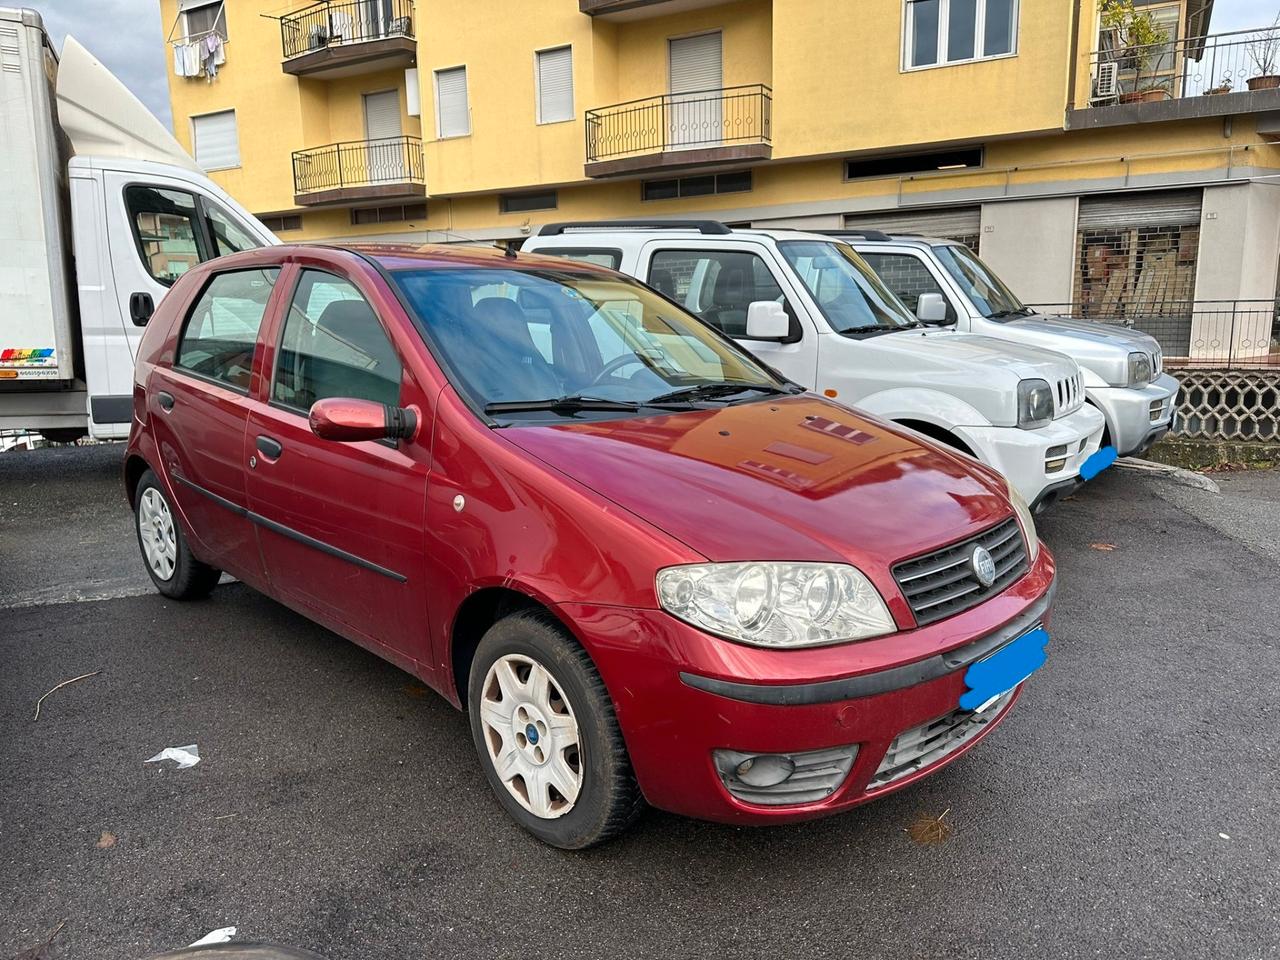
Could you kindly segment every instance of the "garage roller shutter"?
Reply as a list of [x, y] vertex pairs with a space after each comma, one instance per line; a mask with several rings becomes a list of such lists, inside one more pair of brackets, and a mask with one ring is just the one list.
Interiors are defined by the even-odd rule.
[[1202, 194], [1201, 190], [1188, 190], [1132, 194], [1115, 196], [1083, 197], [1079, 203], [1078, 225], [1080, 229], [1093, 229], [1174, 226], [1191, 226], [1200, 224]]
[[195, 159], [198, 165], [207, 171], [241, 166], [240, 160], [235, 110], [192, 118]]
[[849, 229], [874, 229], [889, 233], [916, 234], [951, 239], [962, 237], [975, 237], [980, 234], [981, 222], [981, 207], [969, 207], [911, 211], [896, 210], [881, 213], [846, 215], [843, 225]]

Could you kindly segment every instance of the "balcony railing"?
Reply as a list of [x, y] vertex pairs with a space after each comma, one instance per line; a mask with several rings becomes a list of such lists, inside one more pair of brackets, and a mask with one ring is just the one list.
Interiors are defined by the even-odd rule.
[[771, 89], [762, 83], [687, 93], [662, 95], [593, 109], [586, 111], [586, 154], [588, 163], [681, 150], [700, 150], [750, 144], [769, 144], [771, 140]]
[[1098, 50], [1092, 54], [1093, 87], [1088, 106], [1137, 103], [1280, 89], [1280, 25], [1257, 29], [1186, 38], [1142, 46]]
[[1173, 366], [1224, 369], [1280, 369], [1280, 301], [1262, 300], [1162, 300], [1146, 302], [1139, 298], [1132, 302], [1105, 304], [1082, 302], [1034, 305], [1035, 310], [1045, 314], [1088, 319], [1125, 326], [1149, 334], [1159, 342], [1166, 362]]
[[293, 158], [295, 193], [301, 202], [306, 202], [307, 195], [334, 194], [333, 199], [358, 199], [362, 196], [391, 195], [396, 189], [425, 184], [424, 161], [421, 139], [403, 136], [394, 138], [336, 143], [295, 152]]
[[324, 1], [280, 18], [284, 59], [289, 59], [315, 53], [337, 46], [401, 37], [413, 39], [413, 0], [347, 0], [343, 2]]

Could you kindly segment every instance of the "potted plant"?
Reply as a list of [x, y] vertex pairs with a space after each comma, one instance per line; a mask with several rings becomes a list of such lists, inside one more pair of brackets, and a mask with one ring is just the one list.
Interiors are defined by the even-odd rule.
[[1257, 74], [1247, 79], [1248, 88], [1252, 91], [1280, 88], [1280, 74], [1276, 74], [1277, 62], [1280, 57], [1280, 13], [1271, 26], [1259, 32], [1259, 36], [1250, 43], [1247, 48], [1249, 57], [1257, 70]]
[[1220, 83], [1216, 86], [1208, 89], [1204, 91], [1205, 95], [1221, 95], [1230, 93], [1233, 85], [1232, 80], [1228, 77], [1224, 77]]
[[1137, 11], [1132, 0], [1099, 0], [1099, 10], [1102, 27], [1114, 38], [1113, 55], [1122, 70], [1135, 73], [1134, 88], [1120, 95], [1121, 103], [1143, 102], [1165, 99], [1168, 95], [1166, 88], [1157, 81], [1142, 84], [1142, 76], [1160, 52], [1160, 47], [1168, 42], [1169, 37], [1149, 10]]

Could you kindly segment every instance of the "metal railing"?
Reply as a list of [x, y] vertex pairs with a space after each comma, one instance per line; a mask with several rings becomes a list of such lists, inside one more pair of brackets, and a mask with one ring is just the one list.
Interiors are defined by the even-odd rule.
[[1160, 344], [1166, 363], [1173, 366], [1230, 370], [1280, 369], [1280, 300], [1176, 300], [1154, 303], [1121, 303], [1104, 308], [1094, 303], [1034, 304], [1034, 309], [1047, 315], [1059, 315], [1121, 325], [1149, 334]]
[[341, 142], [294, 152], [292, 156], [295, 191], [299, 195], [328, 190], [387, 184], [425, 184], [425, 166], [421, 140], [414, 137], [403, 136], [374, 140]]
[[1280, 88], [1280, 24], [1267, 27], [1166, 41], [1162, 43], [1094, 51], [1092, 55], [1093, 85], [1089, 105], [1094, 106], [1220, 95], [1243, 91]]
[[413, 0], [348, 0], [341, 2], [323, 1], [282, 17], [280, 21], [283, 55], [286, 60], [325, 49], [332, 46], [398, 37], [413, 38]]
[[667, 94], [586, 110], [586, 153], [588, 162], [684, 149], [700, 149], [747, 143], [769, 143], [771, 139], [771, 89], [762, 83], [678, 94]]

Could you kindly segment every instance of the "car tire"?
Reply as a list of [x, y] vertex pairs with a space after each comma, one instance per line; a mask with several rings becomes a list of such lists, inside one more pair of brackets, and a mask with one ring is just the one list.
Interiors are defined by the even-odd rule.
[[153, 471], [148, 469], [141, 476], [134, 496], [135, 530], [147, 572], [159, 592], [172, 599], [191, 600], [207, 597], [218, 583], [221, 571], [200, 561], [192, 554], [168, 496]]
[[474, 743], [484, 772], [500, 803], [516, 822], [537, 838], [558, 848], [576, 850], [599, 844], [625, 830], [645, 807], [608, 693], [589, 655], [549, 613], [524, 609], [498, 621], [484, 634], [472, 661], [468, 686], [468, 707]]

